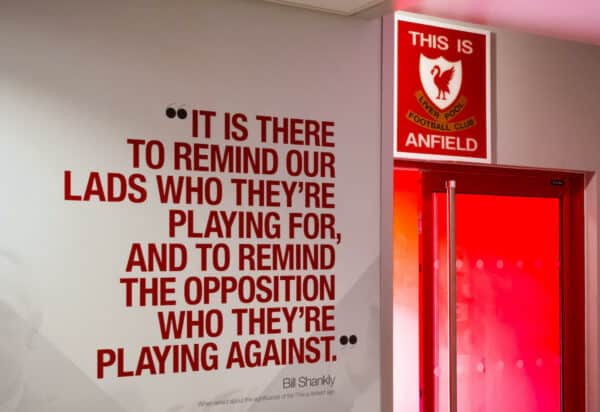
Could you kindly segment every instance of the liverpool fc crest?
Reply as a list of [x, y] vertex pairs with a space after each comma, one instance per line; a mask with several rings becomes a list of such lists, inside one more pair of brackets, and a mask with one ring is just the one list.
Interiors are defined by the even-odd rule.
[[462, 81], [462, 65], [460, 60], [455, 62], [450, 62], [441, 56], [436, 59], [430, 59], [421, 54], [419, 65], [420, 79], [425, 92], [430, 101], [443, 111], [453, 103], [459, 94]]

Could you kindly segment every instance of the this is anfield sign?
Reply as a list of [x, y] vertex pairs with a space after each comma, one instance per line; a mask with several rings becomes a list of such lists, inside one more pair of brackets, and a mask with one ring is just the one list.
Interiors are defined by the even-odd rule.
[[395, 18], [395, 99], [394, 117], [395, 121], [395, 157], [401, 158], [443, 160], [457, 160], [473, 162], [491, 162], [490, 107], [490, 32], [451, 24], [434, 22], [398, 12]]

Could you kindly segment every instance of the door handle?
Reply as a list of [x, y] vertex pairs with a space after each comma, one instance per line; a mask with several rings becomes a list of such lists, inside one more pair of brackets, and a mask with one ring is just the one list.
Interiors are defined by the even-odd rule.
[[456, 191], [456, 181], [450, 180], [446, 181], [447, 201], [447, 237], [448, 291], [449, 296], [448, 301], [449, 306], [448, 310], [449, 338], [449, 394], [450, 398], [449, 409], [450, 412], [457, 412], [457, 343], [456, 320], [456, 209], [456, 203], [455, 199]]

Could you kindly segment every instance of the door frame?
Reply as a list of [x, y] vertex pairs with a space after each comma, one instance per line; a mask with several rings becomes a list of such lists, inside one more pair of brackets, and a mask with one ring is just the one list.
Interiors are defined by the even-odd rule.
[[[430, 189], [442, 190], [445, 180], [453, 176], [469, 177], [471, 183], [466, 189], [461, 187], [461, 193], [472, 193], [559, 198], [561, 203], [561, 270], [560, 274], [561, 336], [561, 388], [562, 412], [584, 412], [586, 407], [585, 330], [585, 268], [584, 205], [584, 174], [558, 171], [522, 169], [502, 167], [449, 164], [394, 159], [394, 168], [417, 169], [425, 173], [431, 172], [440, 178], [436, 181], [423, 181], [424, 185], [434, 185], [423, 189], [423, 193]], [[432, 374], [424, 374], [423, 370], [433, 370], [432, 357], [424, 357], [421, 349], [420, 362], [421, 412], [434, 412], [435, 388]], [[419, 303], [423, 316], [431, 322], [433, 314], [422, 302], [430, 297], [422, 295], [424, 291], [430, 288], [423, 273], [431, 273], [432, 268], [426, 268], [425, 262], [432, 262], [432, 249], [423, 246], [432, 241], [431, 234], [423, 230], [420, 247], [423, 265], [421, 269]], [[425, 342], [432, 341], [433, 337], [431, 328], [420, 328], [420, 348]], [[431, 213], [431, 198], [427, 199], [423, 196], [422, 214]]]

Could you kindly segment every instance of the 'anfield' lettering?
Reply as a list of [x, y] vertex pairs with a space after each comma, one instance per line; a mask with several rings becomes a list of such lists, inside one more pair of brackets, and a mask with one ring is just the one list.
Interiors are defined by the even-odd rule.
[[475, 152], [478, 148], [478, 143], [476, 139], [469, 137], [451, 136], [445, 135], [414, 133], [409, 133], [405, 141], [405, 146], [409, 147], [433, 149], [438, 149], [461, 152]]

